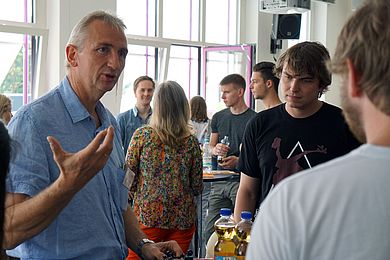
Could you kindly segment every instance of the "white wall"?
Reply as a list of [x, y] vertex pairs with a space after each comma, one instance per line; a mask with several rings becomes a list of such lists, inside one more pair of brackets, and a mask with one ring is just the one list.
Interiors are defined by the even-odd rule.
[[[352, 13], [351, 2], [343, 0], [343, 1], [339, 0], [334, 4], [328, 4], [327, 13], [326, 43], [324, 42], [330, 53], [331, 57], [333, 57], [335, 50], [337, 42], [338, 36], [340, 32], [343, 25], [348, 18], [348, 16]], [[332, 78], [332, 83], [329, 88], [329, 92], [325, 93], [325, 100], [335, 105], [340, 106], [340, 79], [334, 75]]]

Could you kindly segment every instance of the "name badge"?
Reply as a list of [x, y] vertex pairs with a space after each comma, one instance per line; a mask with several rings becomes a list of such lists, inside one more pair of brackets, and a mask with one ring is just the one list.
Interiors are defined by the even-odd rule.
[[125, 178], [124, 176], [123, 185], [125, 186], [130, 190], [132, 184], [134, 180], [135, 174], [129, 167], [126, 167]]

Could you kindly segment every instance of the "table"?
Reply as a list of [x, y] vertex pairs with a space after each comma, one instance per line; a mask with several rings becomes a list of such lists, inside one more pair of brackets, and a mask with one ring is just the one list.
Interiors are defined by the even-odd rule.
[[203, 174], [203, 182], [212, 182], [225, 181], [230, 179], [234, 177], [232, 176], [238, 176], [239, 174], [235, 172], [231, 171], [223, 170], [216, 170], [211, 172], [210, 174], [204, 173]]

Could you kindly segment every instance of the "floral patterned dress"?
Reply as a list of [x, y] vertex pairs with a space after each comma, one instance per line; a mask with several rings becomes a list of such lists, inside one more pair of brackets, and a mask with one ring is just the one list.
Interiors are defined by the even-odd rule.
[[132, 138], [128, 151], [126, 161], [127, 165], [135, 174], [134, 180], [130, 191], [133, 193], [134, 203], [134, 211], [140, 223], [146, 226], [151, 227], [169, 229], [178, 229], [182, 230], [190, 228], [195, 223], [196, 215], [196, 206], [195, 197], [201, 193], [203, 187], [202, 176], [202, 157], [196, 136], [191, 135], [178, 147], [170, 147], [162, 143], [158, 136], [157, 132], [150, 126], [145, 126], [136, 130]]

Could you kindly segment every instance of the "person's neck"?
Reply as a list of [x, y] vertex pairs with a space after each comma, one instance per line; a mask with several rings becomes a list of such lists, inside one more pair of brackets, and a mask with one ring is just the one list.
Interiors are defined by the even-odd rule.
[[264, 98], [262, 100], [265, 109], [268, 109], [278, 105], [282, 103], [278, 96], [276, 95], [271, 94], [269, 95], [268, 95]]
[[246, 102], [242, 101], [235, 105], [230, 107], [230, 109], [231, 113], [236, 115], [240, 114], [244, 112], [248, 109], [248, 106], [244, 103]]
[[146, 105], [136, 104], [136, 107], [138, 111], [138, 115], [143, 119], [146, 119], [149, 113], [151, 108], [150, 105], [151, 104]]
[[308, 106], [303, 108], [298, 108], [290, 107], [288, 103], [286, 101], [285, 106], [286, 111], [293, 117], [296, 118], [305, 118], [310, 116], [316, 113], [322, 107], [323, 103], [322, 101], [318, 100], [315, 101], [317, 102], [314, 102]]
[[362, 105], [362, 122], [366, 136], [367, 143], [375, 145], [390, 147], [390, 116], [385, 114], [377, 109], [370, 101], [363, 101], [361, 105]]

